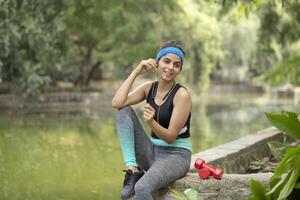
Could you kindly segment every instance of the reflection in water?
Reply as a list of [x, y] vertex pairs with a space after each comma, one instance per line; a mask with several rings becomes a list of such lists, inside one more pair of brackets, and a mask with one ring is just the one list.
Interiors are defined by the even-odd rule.
[[267, 120], [264, 113], [267, 112], [279, 112], [282, 110], [286, 110], [295, 111], [299, 110], [300, 105], [294, 105], [295, 102], [289, 99], [275, 99], [263, 98], [255, 96], [243, 96], [243, 98], [239, 98], [235, 96], [226, 96], [226, 99], [219, 98], [219, 101], [207, 101], [208, 103], [196, 104], [193, 109], [192, 129], [193, 145], [193, 149], [194, 153], [217, 145], [225, 143], [249, 134], [254, 133], [272, 125]]
[[24, 118], [16, 118], [13, 120], [1, 118], [0, 123], [0, 199], [99, 199], [118, 199], [119, 188], [121, 184], [121, 179], [122, 161], [112, 119], [110, 118], [103, 120], [74, 119], [54, 118], [40, 118], [31, 116]]
[[[119, 199], [119, 193], [122, 183], [123, 176], [122, 172], [123, 166], [120, 149], [114, 123], [114, 111], [108, 107], [100, 107], [91, 109], [82, 109], [81, 112], [60, 113], [10, 114], [0, 115], [0, 199], [16, 200], [21, 199], [64, 199], [68, 200], [81, 199]], [[215, 100], [207, 100], [208, 103], [200, 103], [194, 102], [192, 114], [191, 130], [194, 154], [198, 151], [218, 145], [270, 126], [264, 116], [265, 111], [279, 111], [283, 109], [294, 111], [299, 110], [299, 105], [294, 105], [290, 100], [257, 102], [254, 97], [232, 98], [226, 97], [226, 99], [220, 98], [219, 102]], [[137, 108], [137, 113], [141, 118], [142, 111]]]

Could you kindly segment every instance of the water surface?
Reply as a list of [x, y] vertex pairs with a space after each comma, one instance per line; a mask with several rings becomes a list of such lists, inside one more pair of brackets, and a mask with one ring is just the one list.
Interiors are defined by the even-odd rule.
[[[48, 114], [36, 112], [30, 114], [1, 112], [0, 117], [0, 200], [30, 199], [42, 200], [74, 200], [119, 199], [119, 193], [123, 178], [123, 163], [114, 122], [114, 111], [108, 106], [93, 108], [93, 112], [64, 113], [64, 112]], [[265, 111], [279, 111], [283, 109], [293, 111], [299, 111], [299, 105], [290, 99], [277, 99], [256, 95], [229, 95], [209, 97], [195, 101], [193, 106], [191, 128], [193, 148], [193, 153], [230, 141], [270, 126], [264, 115]], [[137, 108], [137, 112], [140, 117], [142, 112]], [[149, 133], [149, 128], [145, 128]]]

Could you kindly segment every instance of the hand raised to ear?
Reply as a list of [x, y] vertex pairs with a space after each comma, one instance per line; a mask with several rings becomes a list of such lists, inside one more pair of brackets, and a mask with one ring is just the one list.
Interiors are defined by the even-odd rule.
[[138, 75], [140, 75], [147, 72], [157, 68], [158, 64], [158, 63], [155, 59], [151, 58], [150, 59], [144, 60], [142, 60], [134, 70]]

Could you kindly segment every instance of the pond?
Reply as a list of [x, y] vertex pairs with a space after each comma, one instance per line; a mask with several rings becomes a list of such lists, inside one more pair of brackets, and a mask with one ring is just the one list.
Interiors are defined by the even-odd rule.
[[[31, 199], [42, 200], [80, 200], [119, 199], [123, 178], [123, 163], [114, 122], [114, 111], [108, 106], [93, 109], [92, 115], [83, 112], [66, 113], [62, 112], [49, 114], [41, 113], [32, 114], [1, 112], [0, 117], [0, 200]], [[193, 105], [191, 130], [193, 147], [193, 153], [230, 141], [270, 126], [264, 115], [266, 111], [279, 111], [283, 109], [292, 111], [299, 110], [299, 105], [290, 99], [281, 99], [266, 97], [262, 95], [244, 94], [228, 94], [219, 96], [210, 96], [202, 100], [197, 100]], [[138, 115], [141, 116], [141, 109], [136, 108]]]

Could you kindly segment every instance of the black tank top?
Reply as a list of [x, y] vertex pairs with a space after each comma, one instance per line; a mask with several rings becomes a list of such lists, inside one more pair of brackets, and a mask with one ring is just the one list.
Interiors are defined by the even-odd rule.
[[[173, 109], [173, 100], [175, 95], [179, 88], [184, 87], [178, 83], [176, 84], [171, 92], [167, 98], [161, 106], [158, 106], [155, 102], [154, 98], [157, 90], [158, 85], [158, 81], [152, 83], [151, 87], [147, 96], [147, 103], [149, 103], [155, 110], [154, 120], [158, 122], [159, 122], [159, 124], [165, 128], [168, 128], [169, 126], [170, 121]], [[189, 116], [184, 126], [181, 130], [176, 139], [181, 138], [186, 138], [190, 137], [190, 131], [189, 133], [190, 128], [190, 124], [191, 112], [190, 112]], [[159, 138], [152, 130], [150, 135], [154, 138]]]

